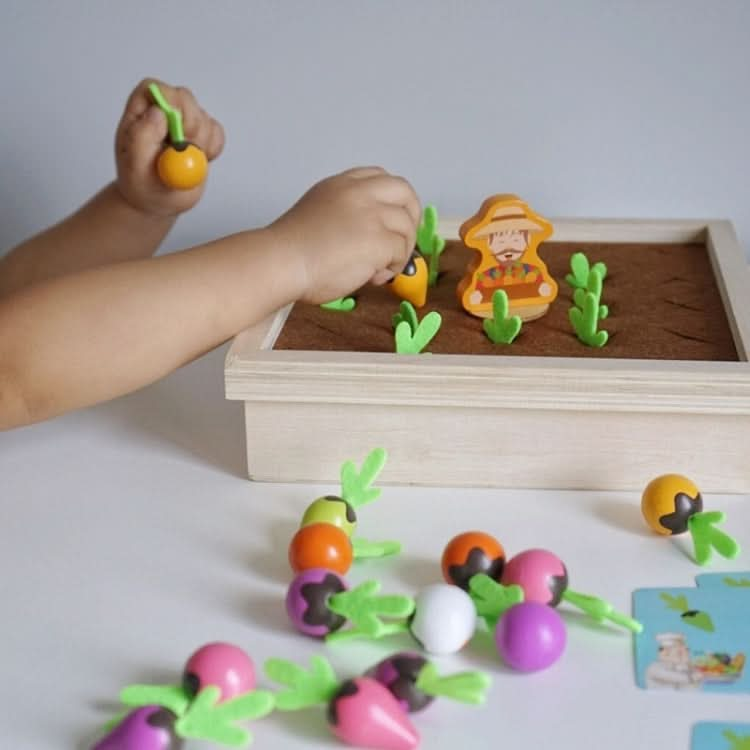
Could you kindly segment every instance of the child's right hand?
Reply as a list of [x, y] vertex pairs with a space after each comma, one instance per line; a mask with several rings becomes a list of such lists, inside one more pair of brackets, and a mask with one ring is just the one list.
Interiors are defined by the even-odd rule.
[[116, 185], [120, 194], [135, 209], [151, 216], [173, 217], [192, 208], [203, 194], [205, 183], [190, 190], [173, 190], [163, 184], [157, 174], [156, 163], [168, 134], [167, 118], [156, 105], [148, 89], [149, 84], [156, 83], [169, 103], [181, 111], [186, 139], [204, 151], [208, 160], [213, 161], [221, 154], [224, 144], [224, 132], [221, 124], [203, 110], [190, 90], [183, 87], [174, 87], [156, 79], [144, 79], [131, 93], [118, 127], [115, 140], [117, 175]]
[[[295, 264], [303, 275], [303, 301], [315, 304], [321, 304], [351, 293], [368, 282], [382, 284], [401, 272], [406, 265], [415, 245], [417, 228], [421, 217], [421, 209], [418, 197], [408, 182], [377, 167], [356, 168], [328, 178], [313, 186], [295, 205], [268, 228], [286, 250], [292, 250], [299, 263]], [[289, 268], [286, 273], [297, 273], [297, 268]]]

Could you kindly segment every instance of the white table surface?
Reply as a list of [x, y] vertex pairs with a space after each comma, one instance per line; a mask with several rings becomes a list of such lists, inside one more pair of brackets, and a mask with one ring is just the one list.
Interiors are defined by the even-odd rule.
[[[353, 676], [391, 652], [411, 645], [407, 640], [328, 647], [291, 631], [282, 604], [289, 577], [286, 546], [307, 503], [330, 487], [253, 484], [245, 478], [242, 412], [240, 405], [223, 401], [223, 348], [162, 381], [122, 400], [44, 424], [0, 435], [0, 570], [2, 618], [0, 625], [0, 748], [89, 748], [94, 730], [111, 716], [119, 689], [130, 682], [178, 681], [186, 656], [205, 642], [222, 639], [245, 647], [258, 663], [273, 655], [305, 661], [312, 653], [327, 653], [341, 676]], [[446, 540], [460, 531], [478, 527], [496, 535], [511, 553], [536, 545], [553, 549], [567, 562], [573, 589], [607, 596], [618, 608], [629, 612], [631, 591], [642, 586], [691, 586], [699, 569], [679, 550], [682, 543], [655, 537], [643, 526], [636, 495], [613, 493], [523, 492], [388, 487], [379, 502], [360, 511], [362, 535], [375, 539], [398, 538], [406, 547], [398, 559], [357, 564], [348, 579], [379, 578], [387, 590], [406, 592], [440, 579], [439, 558]], [[643, 692], [635, 686], [631, 635], [617, 630], [602, 630], [568, 614], [568, 648], [561, 662], [545, 672], [524, 676], [505, 670], [485, 638], [457, 656], [437, 660], [441, 668], [485, 668], [495, 677], [487, 705], [479, 710], [442, 700], [414, 718], [426, 748], [607, 748], [613, 750], [688, 748], [691, 723], [700, 720], [750, 720], [750, 697]], [[254, 724], [255, 748], [334, 748], [339, 745], [326, 728], [322, 708], [294, 714], [276, 714]], [[747, 497], [707, 497], [707, 506], [728, 511], [730, 530], [750, 549], [750, 502]], [[710, 570], [750, 569], [750, 558], [745, 551], [737, 562], [718, 561]]]

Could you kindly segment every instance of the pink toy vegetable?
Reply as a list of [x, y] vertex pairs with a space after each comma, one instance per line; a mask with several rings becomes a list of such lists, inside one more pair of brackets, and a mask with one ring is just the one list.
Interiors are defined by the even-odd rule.
[[524, 601], [532, 601], [556, 607], [561, 601], [565, 601], [599, 622], [608, 621], [635, 632], [642, 631], [642, 624], [614, 610], [611, 604], [600, 598], [572, 591], [568, 587], [568, 572], [561, 559], [545, 549], [531, 549], [520, 553], [508, 560], [503, 571], [501, 583], [506, 586], [518, 586], [524, 591]]
[[268, 691], [255, 690], [255, 674], [251, 658], [240, 648], [227, 643], [210, 643], [196, 651], [187, 662], [184, 672], [182, 685], [132, 685], [121, 690], [120, 701], [129, 708], [129, 712], [109, 725], [110, 732], [92, 750], [180, 750], [184, 738], [202, 739], [231, 746], [244, 746], [252, 740], [252, 734], [237, 722], [261, 718], [271, 712], [274, 706], [273, 694]]
[[207, 644], [196, 651], [188, 660], [183, 675], [183, 687], [188, 695], [196, 695], [203, 687], [211, 685], [218, 687], [221, 691], [220, 700], [224, 701], [254, 690], [256, 685], [254, 665], [251, 659], [242, 648], [226, 643], [216, 642]]
[[282, 711], [300, 710], [315, 705], [327, 705], [327, 716], [330, 729], [339, 739], [352, 746], [370, 748], [374, 750], [412, 750], [419, 744], [419, 735], [397, 700], [387, 688], [375, 679], [367, 677], [360, 677], [340, 683], [327, 659], [315, 655], [311, 660], [311, 669], [308, 671], [289, 661], [278, 659], [267, 660], [264, 670], [270, 679], [286, 687], [276, 695], [276, 707]]

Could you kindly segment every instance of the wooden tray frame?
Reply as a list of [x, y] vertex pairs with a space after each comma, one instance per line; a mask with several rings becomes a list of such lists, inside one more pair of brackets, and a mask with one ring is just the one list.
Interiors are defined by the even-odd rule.
[[[382, 482], [419, 485], [618, 490], [641, 490], [654, 475], [677, 471], [691, 476], [705, 492], [750, 493], [750, 269], [729, 221], [556, 219], [554, 239], [562, 242], [705, 243], [741, 362], [726, 362], [456, 355], [403, 356], [389, 353], [281, 351], [271, 349], [290, 311], [290, 307], [236, 337], [225, 361], [226, 398], [244, 401], [249, 478], [260, 481], [337, 483], [340, 463], [349, 458], [360, 460], [374, 447], [381, 446], [390, 452]], [[459, 221], [441, 221], [440, 232], [447, 239], [458, 239]]]

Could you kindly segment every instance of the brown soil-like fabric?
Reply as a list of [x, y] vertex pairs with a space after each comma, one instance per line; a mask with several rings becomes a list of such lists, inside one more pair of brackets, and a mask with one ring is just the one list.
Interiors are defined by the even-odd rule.
[[[526, 323], [513, 345], [493, 345], [484, 334], [481, 320], [466, 313], [457, 300], [456, 287], [474, 253], [456, 240], [448, 243], [441, 259], [441, 274], [437, 286], [430, 289], [427, 305], [417, 311], [420, 318], [431, 310], [438, 310], [443, 318], [442, 327], [426, 350], [438, 354], [478, 354], [646, 359], [735, 361], [739, 360], [706, 249], [702, 244], [613, 244], [548, 242], [539, 247], [539, 253], [559, 285], [559, 295], [544, 318]], [[295, 305], [275, 345], [274, 349], [295, 350], [394, 352], [394, 340], [391, 319], [400, 302], [386, 287], [366, 287], [356, 293], [357, 307], [351, 312], [338, 312], [301, 304]], [[570, 256], [577, 251], [584, 251], [591, 262], [604, 261], [608, 269], [601, 302], [609, 306], [609, 317], [599, 325], [611, 335], [607, 344], [599, 350], [578, 342], [567, 317], [572, 301], [572, 291], [564, 279], [569, 270]]]

